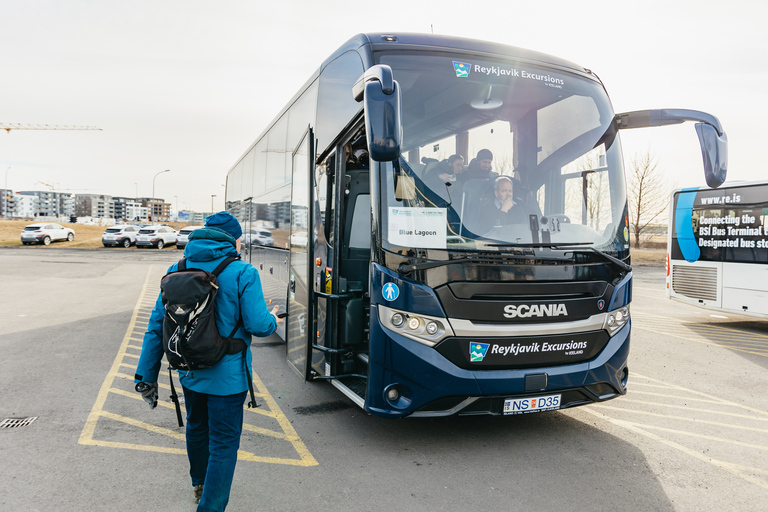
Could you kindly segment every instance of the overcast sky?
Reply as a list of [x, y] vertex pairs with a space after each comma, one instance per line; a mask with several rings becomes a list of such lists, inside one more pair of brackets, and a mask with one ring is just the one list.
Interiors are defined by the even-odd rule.
[[[766, 3], [751, 1], [572, 1], [372, 1], [118, 0], [0, 0], [0, 123], [96, 126], [103, 131], [16, 131], [0, 133], [0, 180], [16, 190], [49, 190], [48, 184], [57, 190], [127, 196], [151, 196], [155, 173], [170, 168], [171, 172], [157, 176], [155, 195], [183, 208], [210, 211], [212, 193], [215, 209], [223, 209], [225, 174], [325, 58], [350, 37], [359, 32], [431, 32], [488, 40], [557, 55], [591, 69], [603, 80], [617, 112], [653, 108], [687, 108], [706, 111], [719, 117], [729, 138], [729, 181], [764, 179], [766, 136], [759, 127], [768, 117], [768, 41]], [[623, 132], [624, 162], [648, 148], [657, 155], [660, 165], [679, 186], [704, 185], [700, 150], [692, 122], [679, 126]]]

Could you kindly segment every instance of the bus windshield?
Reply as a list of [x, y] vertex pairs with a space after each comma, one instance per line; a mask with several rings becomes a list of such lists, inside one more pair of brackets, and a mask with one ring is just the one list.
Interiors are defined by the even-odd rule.
[[380, 175], [382, 243], [386, 249], [402, 253], [403, 248], [502, 252], [507, 246], [541, 243], [583, 244], [619, 255], [628, 249], [625, 215], [626, 197], [622, 160], [613, 121], [613, 111], [602, 85], [584, 76], [525, 63], [458, 54], [397, 51], [376, 53], [376, 63], [390, 66], [402, 92], [403, 149], [401, 159]]

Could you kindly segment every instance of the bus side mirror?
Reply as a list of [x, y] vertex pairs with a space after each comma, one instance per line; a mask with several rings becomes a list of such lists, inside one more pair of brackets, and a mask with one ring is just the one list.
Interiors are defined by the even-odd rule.
[[709, 187], [717, 188], [725, 181], [727, 172], [727, 138], [725, 132], [720, 137], [714, 127], [710, 125], [698, 122], [695, 126], [699, 138], [702, 154], [706, 182]]
[[400, 157], [402, 137], [401, 110], [401, 95], [399, 85], [393, 78], [391, 67], [384, 65], [376, 65], [366, 71], [358, 80], [353, 87], [353, 96], [355, 100], [364, 102], [365, 122], [368, 147], [370, 158], [374, 161], [383, 162], [396, 160]]
[[699, 121], [695, 126], [699, 138], [703, 159], [705, 178], [709, 187], [717, 188], [725, 181], [727, 173], [727, 137], [718, 119], [710, 114], [698, 111], [682, 109], [660, 109], [639, 111], [617, 114], [615, 118], [617, 129], [627, 129], [640, 128], [682, 123], [686, 121]]

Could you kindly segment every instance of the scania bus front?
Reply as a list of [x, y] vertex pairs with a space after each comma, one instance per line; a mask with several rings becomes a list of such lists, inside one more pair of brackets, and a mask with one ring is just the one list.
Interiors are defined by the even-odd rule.
[[[610, 399], [626, 393], [630, 336], [631, 275], [626, 190], [618, 129], [691, 120], [691, 111], [655, 111], [616, 116], [600, 80], [587, 69], [540, 54], [522, 51], [513, 57], [488, 54], [385, 47], [373, 53], [376, 65], [359, 82], [355, 93], [365, 104], [369, 147], [374, 164], [371, 175], [373, 243], [371, 277], [371, 322], [365, 410], [381, 416], [435, 416], [455, 414], [512, 414], [564, 408]], [[446, 172], [450, 155], [465, 156], [465, 165]], [[668, 122], [656, 122], [666, 112]]]

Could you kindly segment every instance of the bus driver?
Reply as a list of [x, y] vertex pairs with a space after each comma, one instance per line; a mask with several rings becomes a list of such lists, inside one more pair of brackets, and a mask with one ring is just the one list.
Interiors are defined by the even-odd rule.
[[483, 217], [489, 224], [487, 229], [512, 224], [525, 224], [527, 221], [527, 215], [523, 206], [513, 201], [514, 187], [512, 179], [508, 176], [499, 176], [494, 181], [494, 196], [493, 200], [487, 200], [483, 210]]

